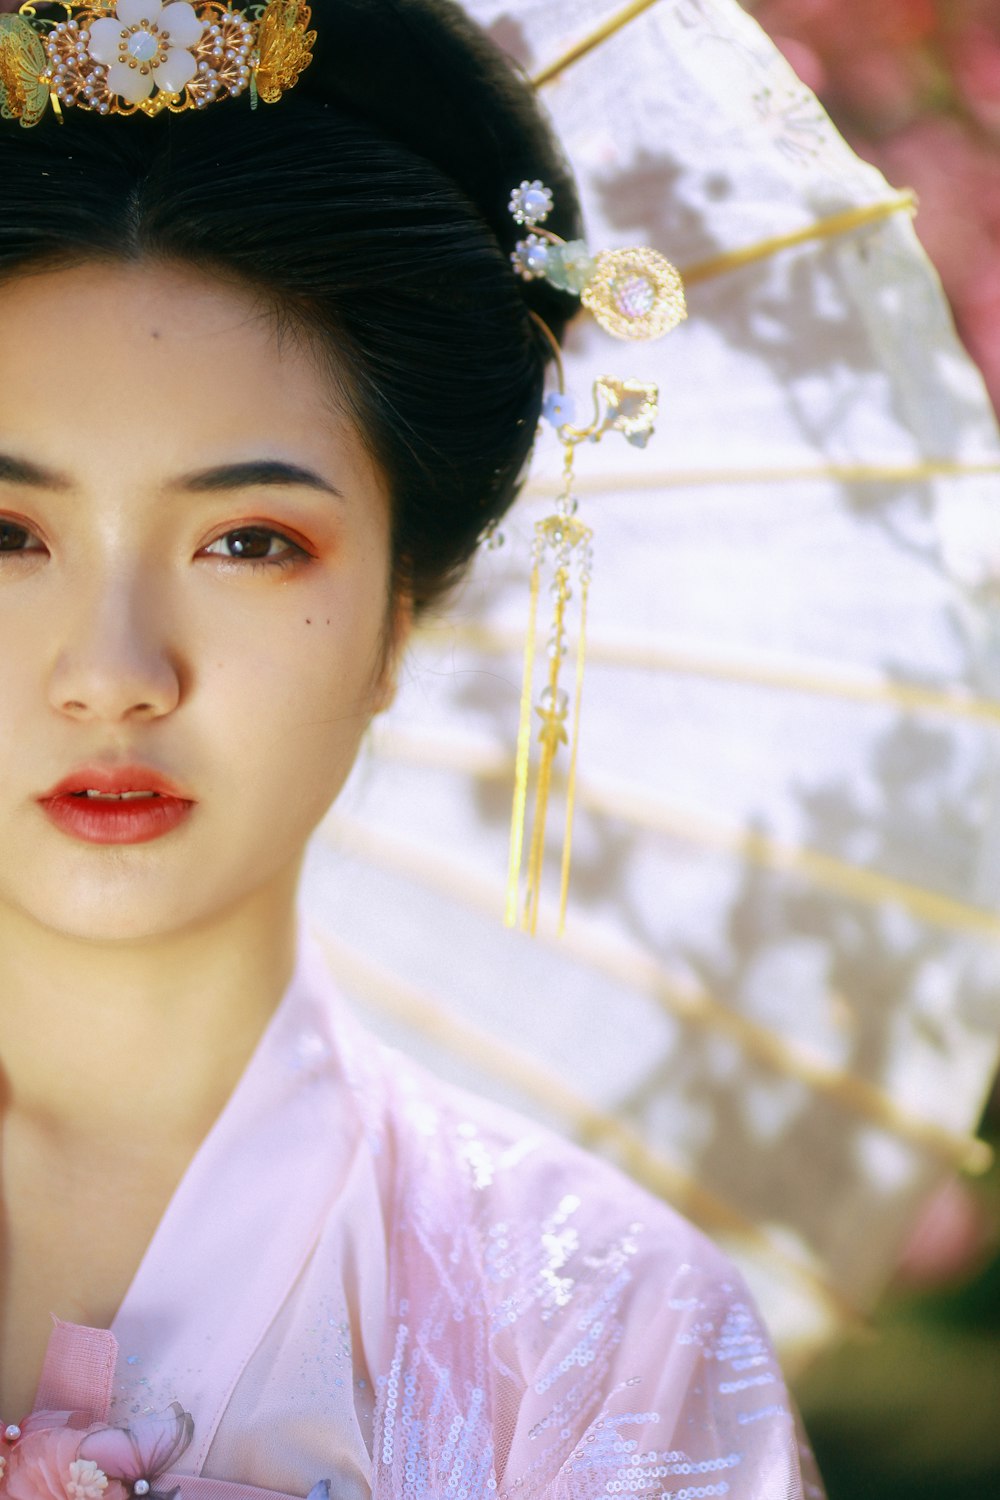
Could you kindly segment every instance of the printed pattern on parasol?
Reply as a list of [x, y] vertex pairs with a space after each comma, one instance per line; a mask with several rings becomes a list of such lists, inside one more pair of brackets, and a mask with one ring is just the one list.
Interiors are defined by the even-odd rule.
[[468, 8], [535, 75], [580, 178], [591, 245], [652, 245], [683, 271], [690, 316], [661, 344], [625, 347], [582, 318], [566, 348], [566, 386], [581, 393], [609, 371], [660, 385], [660, 429], [644, 453], [602, 445], [579, 454], [577, 495], [595, 546], [569, 911], [565, 937], [554, 934], [555, 854], [535, 940], [503, 927], [505, 871], [532, 528], [559, 489], [559, 445], [541, 438], [530, 485], [505, 526], [506, 546], [484, 551], [447, 617], [426, 625], [409, 661], [399, 699], [311, 849], [303, 900], [343, 984], [387, 1035], [457, 1079], [531, 1112], [607, 1154], [718, 1237], [742, 1262], [790, 1366], [809, 1357], [843, 1322], [869, 1310], [923, 1201], [955, 1167], [982, 1168], [989, 1153], [971, 1137], [1000, 1049], [1000, 554], [992, 537], [1000, 442], [981, 380], [958, 345], [940, 288], [909, 223], [913, 203], [855, 157], [770, 42], [733, 0], [670, 0], [629, 6], [628, 25], [606, 0], [472, 0]]

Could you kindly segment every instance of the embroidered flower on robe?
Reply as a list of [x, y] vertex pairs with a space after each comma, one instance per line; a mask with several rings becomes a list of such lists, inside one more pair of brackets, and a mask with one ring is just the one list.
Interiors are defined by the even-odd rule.
[[107, 67], [107, 85], [111, 92], [135, 105], [151, 96], [154, 85], [161, 91], [180, 94], [198, 71], [197, 61], [190, 50], [202, 38], [204, 26], [187, 0], [175, 0], [165, 5], [159, 0], [118, 0], [114, 17], [102, 17], [90, 23], [88, 51], [94, 61]]
[[134, 1494], [156, 1497], [155, 1482], [167, 1472], [191, 1443], [194, 1419], [175, 1402], [166, 1411], [137, 1419], [130, 1427], [111, 1427], [104, 1424], [80, 1425], [79, 1414], [68, 1412], [35, 1413], [23, 1424], [22, 1435], [8, 1450], [5, 1468], [0, 1471], [0, 1495], [6, 1500], [127, 1500]]

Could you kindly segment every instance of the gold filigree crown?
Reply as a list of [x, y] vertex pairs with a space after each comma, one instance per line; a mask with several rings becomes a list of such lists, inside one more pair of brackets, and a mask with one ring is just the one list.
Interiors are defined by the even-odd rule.
[[220, 0], [57, 0], [62, 20], [40, 15], [38, 0], [28, 0], [15, 15], [0, 15], [0, 116], [28, 127], [39, 123], [50, 103], [58, 119], [67, 105], [104, 114], [177, 113], [249, 92], [253, 108], [259, 99], [272, 104], [294, 85], [311, 60], [317, 33], [308, 30], [311, 9], [300, 0], [272, 0], [240, 10]]

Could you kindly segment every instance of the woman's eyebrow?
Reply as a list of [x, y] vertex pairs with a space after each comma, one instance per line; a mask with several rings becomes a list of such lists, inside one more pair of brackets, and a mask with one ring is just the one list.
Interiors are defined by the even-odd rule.
[[[224, 492], [254, 487], [281, 486], [301, 486], [325, 492], [343, 500], [343, 494], [333, 484], [311, 469], [279, 460], [265, 459], [223, 465], [187, 474], [170, 484], [169, 488], [194, 493]], [[0, 482], [32, 488], [66, 492], [74, 487], [70, 476], [12, 455], [0, 453]]]
[[67, 491], [73, 488], [72, 480], [65, 475], [11, 455], [0, 453], [0, 482], [40, 489], [59, 491]]
[[173, 483], [170, 487], [194, 493], [220, 492], [253, 487], [280, 486], [300, 486], [322, 491], [343, 499], [343, 493], [327, 480], [311, 469], [279, 460], [265, 459], [229, 464], [189, 473]]

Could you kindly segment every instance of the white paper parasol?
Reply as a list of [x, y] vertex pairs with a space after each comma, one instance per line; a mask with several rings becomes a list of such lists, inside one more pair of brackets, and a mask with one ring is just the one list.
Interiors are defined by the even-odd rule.
[[[582, 512], [596, 532], [570, 913], [564, 940], [546, 910], [537, 940], [501, 925], [532, 523], [552, 506], [561, 457], [554, 439], [541, 441], [530, 487], [508, 522], [504, 549], [484, 552], [447, 619], [428, 624], [412, 651], [398, 700], [311, 848], [303, 903], [344, 985], [383, 1031], [451, 1076], [524, 1109], [604, 1152], [707, 1228], [741, 1259], [788, 1360], [801, 1360], [878, 1294], [921, 1201], [954, 1167], [982, 1165], [986, 1150], [971, 1138], [1000, 1046], [1000, 530], [1000, 440], [980, 379], [956, 342], [945, 302], [898, 193], [856, 158], [762, 32], [731, 0], [659, 0], [546, 80], [545, 97], [581, 182], [591, 247], [652, 243], [688, 274], [689, 321], [656, 345], [620, 345], [583, 319], [569, 340], [567, 383], [583, 397], [599, 373], [655, 378], [662, 386], [659, 431], [643, 454], [613, 438], [578, 455]], [[603, 0], [470, 0], [469, 9], [533, 74], [620, 17]]]

